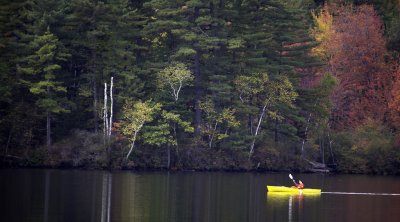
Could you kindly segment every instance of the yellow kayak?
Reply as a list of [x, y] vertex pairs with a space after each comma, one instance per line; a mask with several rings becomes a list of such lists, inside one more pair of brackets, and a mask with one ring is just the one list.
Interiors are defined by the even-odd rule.
[[294, 188], [290, 187], [280, 186], [267, 186], [267, 192], [274, 193], [278, 193], [297, 194], [310, 194], [312, 195], [321, 194], [321, 189], [308, 189], [310, 188], [302, 189]]

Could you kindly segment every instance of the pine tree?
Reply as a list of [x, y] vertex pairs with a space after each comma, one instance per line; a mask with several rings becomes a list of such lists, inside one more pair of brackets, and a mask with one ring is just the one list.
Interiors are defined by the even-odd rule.
[[61, 68], [61, 63], [66, 61], [69, 56], [63, 49], [63, 47], [58, 40], [58, 38], [53, 35], [49, 29], [42, 35], [35, 36], [34, 40], [31, 42], [30, 47], [32, 47], [34, 53], [30, 55], [27, 55], [24, 63], [19, 64], [18, 71], [26, 76], [20, 81], [29, 88], [29, 91], [37, 98], [35, 103], [39, 108], [44, 110], [46, 118], [46, 144], [49, 148], [51, 144], [51, 124], [52, 114], [55, 114], [69, 111], [62, 105], [62, 100], [65, 100], [64, 95], [59, 93], [66, 93], [66, 88], [62, 84], [62, 82], [57, 81], [57, 73]]
[[[274, 52], [278, 52], [277, 59], [270, 63], [271, 72], [278, 76], [284, 75], [288, 76], [295, 87], [300, 96], [296, 102], [296, 109], [290, 109], [281, 107], [286, 117], [279, 128], [282, 129], [282, 133], [291, 137], [304, 137], [301, 133], [306, 127], [308, 118], [311, 114], [315, 119], [318, 115], [319, 104], [314, 101], [317, 99], [314, 90], [321, 78], [316, 75], [317, 68], [322, 66], [321, 60], [311, 54], [311, 50], [316, 44], [315, 40], [311, 38], [308, 27], [311, 25], [311, 18], [307, 13], [308, 8], [313, 5], [307, 1], [300, 0], [284, 1], [281, 7], [277, 7], [274, 11], [275, 12], [272, 16], [275, 26], [274, 39], [276, 43]], [[278, 139], [278, 122], [274, 125], [275, 137], [276, 142]]]
[[[48, 27], [56, 24], [59, 13], [59, 9], [63, 7], [63, 4], [52, 2], [54, 1], [41, 1], [29, 0], [27, 1], [17, 1], [9, 4], [11, 16], [7, 25], [3, 27], [9, 30], [8, 35], [7, 46], [9, 55], [9, 59], [4, 60], [9, 62], [10, 66], [10, 77], [14, 79], [12, 92], [14, 100], [13, 101], [10, 115], [11, 127], [7, 144], [14, 142], [16, 146], [27, 147], [34, 146], [42, 142], [34, 138], [41, 138], [41, 129], [36, 126], [42, 122], [42, 116], [38, 114], [37, 109], [30, 107], [35, 107], [37, 100], [29, 90], [29, 82], [32, 76], [21, 75], [21, 70], [17, 67], [30, 67], [29, 58], [34, 55], [39, 46], [35, 44], [39, 43], [34, 39], [38, 40], [39, 36], [43, 35]], [[62, 44], [57, 52], [61, 52]], [[18, 138], [18, 140], [11, 141], [12, 138]]]
[[0, 140], [2, 144], [5, 144], [5, 155], [8, 155], [8, 149], [16, 131], [21, 132], [16, 127], [20, 125], [16, 122], [23, 119], [17, 115], [18, 112], [16, 108], [20, 98], [17, 81], [17, 76], [15, 70], [15, 62], [17, 51], [13, 46], [17, 40], [15, 35], [13, 33], [18, 23], [17, 19], [18, 11], [23, 5], [23, 0], [18, 1], [1, 1], [0, 8], [0, 33], [3, 33], [0, 37], [0, 83], [0, 136]]
[[149, 48], [149, 44], [142, 32], [143, 28], [146, 24], [148, 20], [143, 11], [143, 1], [120, 0], [117, 4], [113, 4], [113, 13], [116, 18], [111, 28], [112, 35], [111, 36], [109, 46], [112, 49], [108, 51], [107, 68], [108, 75], [116, 76], [116, 90], [119, 92], [117, 96], [117, 103], [122, 104], [127, 98], [133, 98], [138, 99], [147, 97], [146, 90], [142, 89], [145, 87], [146, 77], [149, 72], [147, 62], [148, 58], [145, 55]]
[[[105, 74], [102, 72], [107, 69], [111, 54], [108, 52], [113, 49], [110, 43], [111, 34], [110, 30], [114, 19], [111, 6], [104, 2], [93, 0], [87, 0], [81, 1], [75, 0], [70, 2], [65, 10], [65, 15], [64, 24], [60, 32], [64, 37], [63, 41], [70, 51], [72, 58], [70, 65], [70, 71], [74, 73], [74, 80], [70, 83], [74, 90], [74, 96], [78, 106], [79, 105], [77, 116], [83, 119], [90, 119], [89, 125], [84, 127], [93, 129], [96, 134], [99, 128], [99, 114], [101, 110], [100, 98], [102, 94], [100, 91], [104, 82], [109, 79], [109, 73]], [[90, 113], [82, 113], [79, 110], [91, 111], [92, 117], [86, 116]], [[74, 122], [81, 122], [79, 120]]]
[[202, 95], [205, 89], [204, 84], [206, 77], [204, 72], [204, 67], [207, 63], [207, 59], [212, 59], [212, 54], [213, 50], [218, 50], [223, 39], [218, 38], [217, 32], [218, 28], [221, 24], [221, 20], [213, 14], [215, 11], [215, 7], [213, 1], [201, 1], [195, 0], [183, 2], [179, 1], [171, 1], [156, 0], [145, 3], [145, 6], [152, 9], [153, 14], [149, 16], [152, 20], [145, 28], [146, 35], [153, 35], [153, 49], [157, 50], [158, 55], [164, 51], [169, 56], [162, 58], [157, 58], [159, 62], [181, 61], [189, 64], [193, 71], [195, 77], [194, 82], [194, 92], [195, 126], [197, 134], [200, 134], [201, 116], [201, 111], [199, 105]]

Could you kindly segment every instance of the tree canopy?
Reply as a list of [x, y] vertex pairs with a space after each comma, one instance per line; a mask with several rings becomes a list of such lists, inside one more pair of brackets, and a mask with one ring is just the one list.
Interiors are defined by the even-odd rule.
[[[20, 156], [47, 165], [63, 164], [62, 157], [69, 152], [74, 155], [74, 148], [65, 148], [66, 141], [82, 141], [82, 150], [95, 148], [97, 157], [87, 161], [122, 167], [135, 166], [194, 168], [287, 169], [285, 162], [289, 157], [297, 169], [304, 169], [304, 157], [325, 162], [325, 155], [334, 156], [333, 139], [345, 132], [356, 135], [365, 124], [373, 124], [381, 132], [381, 126], [388, 128], [396, 139], [399, 128], [399, 62], [400, 5], [396, 0], [369, 1], [251, 0], [112, 0], [108, 1], [86, 0], [61, 1], [57, 0], [19, 0], [3, 1], [0, 7], [0, 53], [0, 142], [5, 145], [2, 155]], [[80, 137], [84, 131], [100, 137], [103, 126], [113, 131], [111, 142], [106, 149], [102, 139], [89, 145]], [[108, 107], [104, 84], [113, 76], [113, 120], [103, 124]], [[347, 154], [351, 156], [348, 151], [337, 149], [338, 154]]]

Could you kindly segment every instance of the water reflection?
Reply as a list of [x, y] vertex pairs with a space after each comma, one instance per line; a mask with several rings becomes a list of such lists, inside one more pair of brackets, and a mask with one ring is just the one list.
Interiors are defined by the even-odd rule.
[[50, 172], [48, 171], [46, 171], [45, 176], [45, 189], [44, 206], [44, 222], [46, 222], [48, 221], [49, 203], [49, 199], [50, 191], [49, 193], [50, 185]]
[[297, 221], [306, 221], [304, 217], [304, 213], [305, 211], [304, 206], [306, 202], [309, 205], [318, 202], [320, 198], [320, 194], [302, 195], [304, 194], [294, 194], [282, 192], [266, 192], [266, 200], [267, 214], [274, 215], [275, 221], [290, 221], [288, 222]]
[[113, 183], [112, 196], [117, 198], [112, 200], [112, 221], [264, 221], [265, 217], [263, 207], [265, 200], [264, 192], [262, 186], [260, 191], [260, 185], [263, 185], [251, 174], [241, 174], [242, 180], [238, 180], [238, 174], [186, 174], [182, 173], [170, 174], [171, 173], [159, 174], [155, 173], [153, 174], [115, 174], [113, 178]]
[[328, 221], [400, 221], [400, 196], [337, 195], [333, 192], [337, 191], [355, 192], [353, 186], [358, 187], [360, 192], [388, 192], [399, 193], [400, 177], [336, 176], [324, 177], [316, 175], [301, 175], [311, 187], [320, 187], [333, 193], [325, 193], [319, 196], [278, 194], [266, 193], [266, 184], [278, 185], [287, 184], [287, 174], [226, 173], [218, 172], [208, 173], [189, 172], [185, 173], [152, 172], [136, 173], [124, 171], [115, 172], [60, 170], [24, 170], [0, 170], [0, 221], [15, 222], [31, 221], [35, 222], [52, 221], [68, 222], [127, 221], [131, 222], [140, 221], [203, 221], [207, 222], [216, 221], [305, 221], [309, 222]]
[[105, 221], [109, 222], [110, 220], [111, 197], [112, 187], [112, 174], [110, 173], [105, 173], [103, 174], [102, 183], [102, 192], [101, 215], [101, 222], [105, 222]]

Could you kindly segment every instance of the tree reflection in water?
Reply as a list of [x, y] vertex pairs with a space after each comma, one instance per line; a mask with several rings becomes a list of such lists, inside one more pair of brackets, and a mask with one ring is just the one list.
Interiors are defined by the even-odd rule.
[[[266, 192], [266, 200], [267, 214], [273, 217], [275, 221], [290, 221], [288, 222], [297, 221], [304, 221], [304, 206], [305, 198], [307, 201], [314, 202], [320, 198], [320, 194], [316, 195], [311, 195], [295, 194], [280, 192]], [[286, 214], [284, 211], [287, 209]]]

